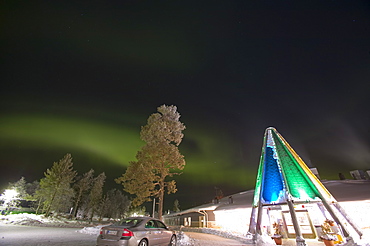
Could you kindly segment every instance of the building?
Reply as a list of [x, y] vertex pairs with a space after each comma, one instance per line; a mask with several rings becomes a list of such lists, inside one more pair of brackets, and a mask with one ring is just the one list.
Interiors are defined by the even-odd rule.
[[256, 181], [256, 189], [235, 194], [207, 204], [164, 216], [165, 222], [170, 225], [197, 227], [210, 227], [230, 231], [244, 235], [253, 235], [254, 239], [256, 234], [274, 236], [274, 227], [279, 229], [280, 236], [287, 240], [296, 240], [297, 245], [305, 245], [306, 239], [319, 240], [323, 237], [321, 226], [325, 220], [335, 221], [332, 234], [335, 239], [336, 243], [347, 242], [364, 236], [362, 230], [369, 229], [369, 216], [364, 216], [363, 211], [370, 211], [370, 180], [354, 180], [320, 181], [317, 170], [313, 173], [305, 164], [280, 134], [273, 128], [267, 128], [265, 134], [259, 169]]

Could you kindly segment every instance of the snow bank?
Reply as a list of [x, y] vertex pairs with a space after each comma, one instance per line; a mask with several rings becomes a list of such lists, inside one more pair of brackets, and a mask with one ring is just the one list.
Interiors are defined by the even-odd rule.
[[91, 227], [85, 227], [82, 229], [77, 231], [77, 232], [85, 234], [94, 235], [99, 235], [100, 231], [100, 230], [103, 226], [107, 226], [105, 225], [97, 225], [99, 226]]
[[79, 228], [91, 225], [94, 225], [91, 223], [86, 221], [70, 220], [66, 218], [60, 216], [52, 217], [46, 217], [42, 215], [31, 214], [25, 213], [20, 213], [22, 214], [0, 215], [0, 223], [3, 224], [21, 225], [38, 226], [62, 227], [74, 227]]
[[[251, 238], [248, 238], [244, 235], [234, 232], [222, 230], [210, 228], [204, 228], [188, 227], [184, 227], [180, 226], [182, 227], [173, 227], [172, 226], [173, 230], [180, 231], [179, 234], [183, 233], [184, 232], [196, 232], [209, 234], [219, 236], [225, 238], [236, 240], [242, 243], [246, 244], [250, 244], [253, 242]], [[190, 244], [188, 245], [192, 245], [194, 244]]]
[[191, 246], [195, 245], [194, 241], [196, 240], [192, 239], [185, 234], [186, 233], [180, 232], [177, 235], [177, 245], [180, 246]]
[[0, 218], [1, 223], [5, 224], [24, 225], [28, 225], [26, 224], [33, 225], [40, 225], [46, 223], [50, 223], [51, 220], [49, 219], [44, 217], [44, 216], [32, 214], [22, 213], [23, 214], [5, 215], [1, 215]]

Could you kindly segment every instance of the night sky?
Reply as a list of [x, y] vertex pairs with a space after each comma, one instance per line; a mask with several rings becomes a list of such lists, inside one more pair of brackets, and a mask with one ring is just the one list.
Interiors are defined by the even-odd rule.
[[340, 171], [350, 178], [349, 170], [370, 168], [370, 1], [330, 1], [138, 1], [12, 1], [0, 2], [0, 169], [0, 188], [24, 176], [29, 182], [43, 178], [43, 172], [67, 153], [72, 153], [75, 169], [81, 174], [93, 168], [97, 174], [104, 171], [107, 175], [106, 187], [122, 188], [113, 181], [122, 174], [130, 161], [134, 161], [136, 153], [144, 143], [140, 139], [140, 127], [146, 124], [147, 118], [161, 105], [176, 105], [186, 128], [180, 150], [187, 162], [183, 175], [176, 177], [179, 191], [165, 198], [170, 205], [177, 198], [183, 208], [208, 202], [215, 196], [215, 187], [220, 188], [226, 195], [254, 188], [265, 128], [273, 126], [279, 131], [310, 167], [317, 167], [323, 179], [337, 179]]

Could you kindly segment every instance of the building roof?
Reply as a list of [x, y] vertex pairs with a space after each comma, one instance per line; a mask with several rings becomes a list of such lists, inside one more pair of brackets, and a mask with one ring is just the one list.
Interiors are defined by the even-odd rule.
[[[338, 202], [357, 201], [370, 200], [370, 181], [368, 180], [323, 180], [322, 183], [334, 197]], [[220, 200], [218, 206], [214, 209], [217, 211], [222, 210], [226, 210], [240, 208], [248, 208], [252, 206], [254, 190], [242, 192], [232, 195], [233, 199], [233, 203], [229, 204], [229, 197], [226, 197]]]
[[328, 181], [321, 181], [307, 166], [304, 162], [284, 138], [274, 127], [268, 127], [265, 132], [259, 168], [257, 174], [255, 190], [242, 192], [217, 200], [213, 203], [207, 204], [182, 211], [172, 215], [179, 215], [194, 212], [215, 211], [228, 210], [252, 207], [263, 205], [286, 204], [288, 200], [295, 203], [314, 202], [322, 201], [326, 203], [365, 200], [370, 200], [370, 180], [350, 180]]
[[330, 181], [321, 181], [324, 185], [331, 193], [336, 199], [338, 202], [355, 201], [370, 200], [370, 180], [332, 180]]
[[[321, 180], [323, 184], [334, 197], [338, 202], [357, 201], [370, 200], [370, 180]], [[188, 209], [175, 213], [167, 215], [165, 216], [175, 216], [194, 212], [215, 211], [222, 211], [239, 209], [248, 208], [252, 207], [254, 192], [254, 190], [249, 190], [234, 194], [224, 197], [217, 202], [219, 203], [209, 203], [199, 206]]]

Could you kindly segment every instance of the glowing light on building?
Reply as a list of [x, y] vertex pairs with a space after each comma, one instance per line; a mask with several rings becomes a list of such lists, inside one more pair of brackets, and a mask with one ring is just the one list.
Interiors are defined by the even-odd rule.
[[16, 190], [12, 189], [9, 189], [5, 190], [3, 194], [0, 197], [1, 200], [4, 200], [4, 204], [7, 206], [13, 201], [16, 199], [17, 199], [18, 193]]
[[215, 216], [216, 228], [221, 228], [225, 231], [233, 232], [241, 234], [245, 234], [245, 233], [248, 229], [247, 224], [244, 222], [248, 221], [251, 210], [251, 208], [247, 208], [243, 209], [226, 210], [218, 211], [214, 211]]

